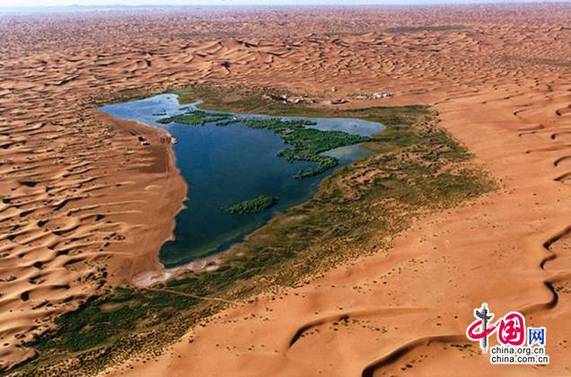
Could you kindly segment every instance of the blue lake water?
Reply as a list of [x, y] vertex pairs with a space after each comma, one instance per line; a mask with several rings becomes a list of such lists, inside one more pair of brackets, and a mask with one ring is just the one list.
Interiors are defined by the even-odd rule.
[[[161, 117], [195, 109], [195, 105], [179, 105], [176, 95], [166, 94], [141, 100], [103, 106], [102, 110], [119, 119], [135, 120], [166, 129], [177, 141], [174, 147], [178, 167], [189, 185], [188, 197], [184, 209], [176, 216], [175, 239], [165, 243], [161, 250], [160, 260], [168, 269], [223, 250], [264, 224], [275, 215], [309, 199], [323, 178], [331, 173], [333, 169], [319, 175], [301, 179], [293, 178], [297, 172], [314, 164], [301, 161], [289, 162], [276, 154], [287, 146], [278, 135], [267, 129], [250, 128], [238, 123], [225, 126], [210, 124], [196, 126], [173, 123], [166, 125], [157, 122]], [[278, 117], [282, 119], [308, 119], [316, 123], [309, 126], [323, 130], [337, 130], [367, 136], [380, 132], [383, 128], [382, 124], [353, 119], [320, 118]], [[279, 197], [276, 205], [259, 213], [246, 215], [230, 214], [221, 209], [236, 203], [253, 198], [263, 194]], [[365, 157], [369, 153], [358, 144], [327, 151], [322, 154], [338, 157], [340, 166]], [[258, 118], [265, 115], [236, 115]]]

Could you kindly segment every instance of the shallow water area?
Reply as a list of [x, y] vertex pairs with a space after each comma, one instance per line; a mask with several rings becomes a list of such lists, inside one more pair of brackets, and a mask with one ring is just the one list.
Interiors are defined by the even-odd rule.
[[[197, 104], [180, 106], [175, 94], [165, 94], [145, 99], [103, 106], [103, 111], [119, 119], [134, 120], [165, 129], [178, 141], [174, 146], [178, 167], [189, 185], [189, 191], [185, 206], [177, 215], [174, 240], [165, 243], [160, 254], [161, 261], [167, 268], [179, 266], [194, 260], [226, 249], [269, 221], [275, 215], [311, 198], [322, 179], [335, 170], [330, 169], [320, 174], [303, 178], [293, 178], [298, 171], [313, 167], [317, 163], [297, 160], [291, 162], [278, 156], [278, 152], [289, 147], [279, 135], [268, 129], [246, 127], [240, 120], [271, 118], [264, 115], [234, 114], [239, 120], [234, 123], [223, 126], [212, 123], [197, 125], [172, 123], [164, 125], [158, 122], [161, 118], [195, 110]], [[353, 119], [281, 117], [272, 117], [287, 120], [308, 120], [315, 123], [304, 127], [322, 130], [337, 130], [367, 137], [382, 130], [382, 124]], [[261, 195], [268, 195], [279, 198], [276, 204], [257, 213], [243, 214], [228, 213], [224, 209], [236, 203], [255, 198]], [[362, 146], [357, 144], [332, 149], [321, 154], [337, 158], [340, 166], [365, 157], [369, 154]]]

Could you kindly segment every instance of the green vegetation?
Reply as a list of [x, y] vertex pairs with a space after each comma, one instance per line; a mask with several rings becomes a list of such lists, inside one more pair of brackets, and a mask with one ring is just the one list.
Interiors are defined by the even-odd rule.
[[230, 206], [224, 209], [226, 212], [234, 214], [249, 214], [258, 213], [277, 204], [279, 198], [267, 195], [261, 195], [257, 197], [249, 200], [243, 201]]
[[[178, 297], [150, 291], [144, 296], [139, 296], [139, 300], [132, 289], [120, 287], [103, 300], [101, 298], [89, 301], [78, 310], [60, 317], [57, 323], [60, 331], [71, 335], [62, 338], [60, 342], [54, 343], [54, 340], [49, 340], [39, 345], [40, 351], [50, 348], [56, 344], [59, 348], [74, 352], [87, 350], [99, 346], [103, 343], [115, 340], [122, 334], [135, 329], [138, 322], [144, 319], [150, 324], [170, 317], [175, 311], [195, 304], [197, 300], [186, 297]], [[92, 305], [99, 301], [102, 305]]]
[[285, 121], [275, 118], [269, 119], [250, 119], [243, 122], [247, 127], [268, 129], [279, 135], [285, 142], [293, 147], [285, 149], [279, 152], [278, 155], [285, 158], [289, 161], [299, 160], [316, 162], [317, 166], [299, 171], [294, 177], [301, 178], [316, 175], [338, 165], [338, 160], [333, 157], [318, 155], [321, 153], [338, 147], [366, 142], [370, 140], [369, 138], [340, 131], [325, 131], [303, 127], [308, 123], [301, 121]]
[[160, 123], [167, 124], [173, 122], [191, 125], [203, 125], [207, 123], [216, 123], [220, 125], [225, 125], [239, 121], [247, 127], [268, 129], [280, 136], [285, 142], [293, 147], [279, 151], [278, 156], [286, 158], [290, 162], [297, 160], [315, 162], [316, 166], [299, 171], [294, 177], [303, 178], [320, 174], [338, 165], [338, 158], [318, 155], [321, 153], [338, 147], [367, 142], [370, 138], [339, 131], [325, 131], [304, 127], [313, 123], [301, 120], [287, 121], [277, 118], [260, 119], [244, 118], [240, 119], [231, 114], [213, 113], [202, 111], [194, 111], [188, 113], [177, 115], [159, 120]]
[[[419, 114], [428, 112], [428, 106], [417, 105], [390, 107], [378, 107], [362, 109], [355, 109], [341, 110], [308, 106], [303, 103], [287, 104], [271, 99], [284, 93], [271, 88], [255, 89], [236, 87], [193, 86], [177, 92], [181, 104], [191, 103], [199, 99], [202, 101], [200, 108], [206, 110], [214, 110], [241, 113], [262, 114], [274, 116], [293, 116], [335, 118], [358, 118], [371, 121], [381, 122], [390, 129], [392, 127], [404, 129], [418, 120]], [[403, 136], [403, 132], [397, 132], [399, 137]], [[381, 135], [387, 134], [386, 129]]]
[[175, 122], [178, 123], [192, 125], [203, 125], [207, 123], [215, 123], [226, 122], [232, 120], [233, 116], [230, 114], [213, 113], [198, 110], [190, 112], [160, 119], [158, 122], [163, 124], [167, 124]]
[[[295, 286], [343, 261], [385, 249], [391, 236], [407, 228], [414, 218], [427, 212], [453, 206], [467, 199], [474, 198], [492, 189], [494, 185], [484, 174], [470, 165], [468, 152], [443, 130], [436, 128], [436, 116], [425, 106], [383, 107], [357, 110], [335, 111], [330, 114], [323, 110], [294, 105], [286, 111], [290, 115], [322, 116], [326, 114], [381, 122], [388, 127], [383, 133], [372, 138], [367, 145], [373, 152], [369, 158], [341, 168], [325, 179], [313, 199], [289, 210], [258, 230], [254, 236], [237, 245], [217, 270], [198, 273], [190, 273], [149, 289], [116, 288], [106, 295], [87, 301], [78, 311], [61, 315], [57, 321], [58, 329], [38, 338], [30, 345], [39, 348], [40, 357], [18, 368], [16, 374], [34, 376], [40, 374], [95, 374], [111, 364], [139, 354], [155, 355], [191, 328], [228, 305], [221, 300], [246, 300], [263, 291], [277, 293], [281, 287]], [[242, 111], [250, 105], [259, 113], [266, 113], [263, 99], [249, 105], [243, 98], [261, 98], [252, 90], [226, 88], [222, 109], [232, 111]], [[219, 97], [200, 95], [209, 105]], [[278, 106], [289, 105], [267, 104], [268, 112], [275, 112]], [[208, 92], [217, 93], [223, 89], [209, 88]]]

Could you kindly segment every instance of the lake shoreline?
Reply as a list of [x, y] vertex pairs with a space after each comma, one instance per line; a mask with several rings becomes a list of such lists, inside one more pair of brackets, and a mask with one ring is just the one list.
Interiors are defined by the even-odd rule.
[[[171, 153], [178, 158], [176, 168], [188, 185], [198, 181], [193, 187], [193, 196], [187, 195], [185, 202], [175, 216], [175, 224], [171, 238], [166, 238], [158, 253], [160, 266], [138, 273], [131, 281], [136, 287], [165, 281], [184, 272], [210, 270], [218, 267], [225, 252], [241, 242], [276, 216], [311, 199], [323, 179], [340, 167], [366, 157], [372, 152], [364, 148], [364, 143], [372, 140], [368, 135], [383, 133], [384, 125], [356, 118], [292, 117], [202, 110], [196, 101], [189, 105], [180, 103], [176, 94], [163, 94], [101, 106], [102, 111], [117, 119], [132, 120], [169, 133], [168, 141], [176, 138], [177, 145], [170, 145]], [[220, 210], [254, 196], [264, 195], [268, 192], [280, 199], [276, 207], [241, 216]], [[233, 186], [241, 194], [213, 191], [210, 187]], [[336, 166], [323, 170], [321, 160], [334, 160]], [[240, 181], [229, 185], [228, 178], [240, 175]], [[242, 139], [257, 140], [245, 149]], [[300, 172], [316, 171], [314, 175], [300, 176]], [[205, 240], [210, 249], [206, 253], [202, 251]], [[243, 192], [246, 187], [253, 186], [255, 191]], [[236, 160], [245, 160], [231, 169]], [[209, 118], [221, 119], [223, 125]], [[266, 162], [259, 166], [258, 160], [277, 162]], [[219, 219], [228, 225], [221, 227]], [[187, 117], [192, 123], [187, 125]], [[232, 124], [226, 123], [230, 117]]]
[[151, 143], [150, 155], [160, 161], [161, 169], [157, 178], [163, 191], [154, 206], [156, 216], [152, 219], [142, 219], [142, 225], [146, 227], [145, 233], [141, 232], [139, 240], [136, 253], [131, 253], [107, 266], [110, 273], [110, 283], [115, 284], [134, 283], [142, 271], [158, 273], [164, 270], [164, 266], [160, 261], [158, 251], [165, 242], [173, 238], [176, 214], [184, 209], [184, 201], [187, 195], [189, 187], [181, 175], [176, 162], [176, 156], [172, 147], [171, 136], [167, 130], [154, 127], [142, 122], [118, 119], [102, 111], [98, 111], [95, 117], [109, 124], [135, 134]]

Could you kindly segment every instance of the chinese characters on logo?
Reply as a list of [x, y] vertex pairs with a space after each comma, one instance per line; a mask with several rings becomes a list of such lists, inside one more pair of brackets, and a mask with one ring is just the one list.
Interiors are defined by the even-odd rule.
[[491, 348], [490, 362], [494, 364], [549, 364], [549, 357], [545, 352], [547, 331], [545, 327], [526, 327], [525, 318], [520, 312], [510, 311], [493, 323], [494, 315], [489, 309], [488, 304], [483, 303], [480, 308], [474, 309], [474, 314], [475, 320], [466, 328], [466, 336], [473, 341], [478, 341], [481, 349], [484, 353], [488, 353], [490, 347], [489, 340], [495, 334], [497, 340], [497, 344]]

